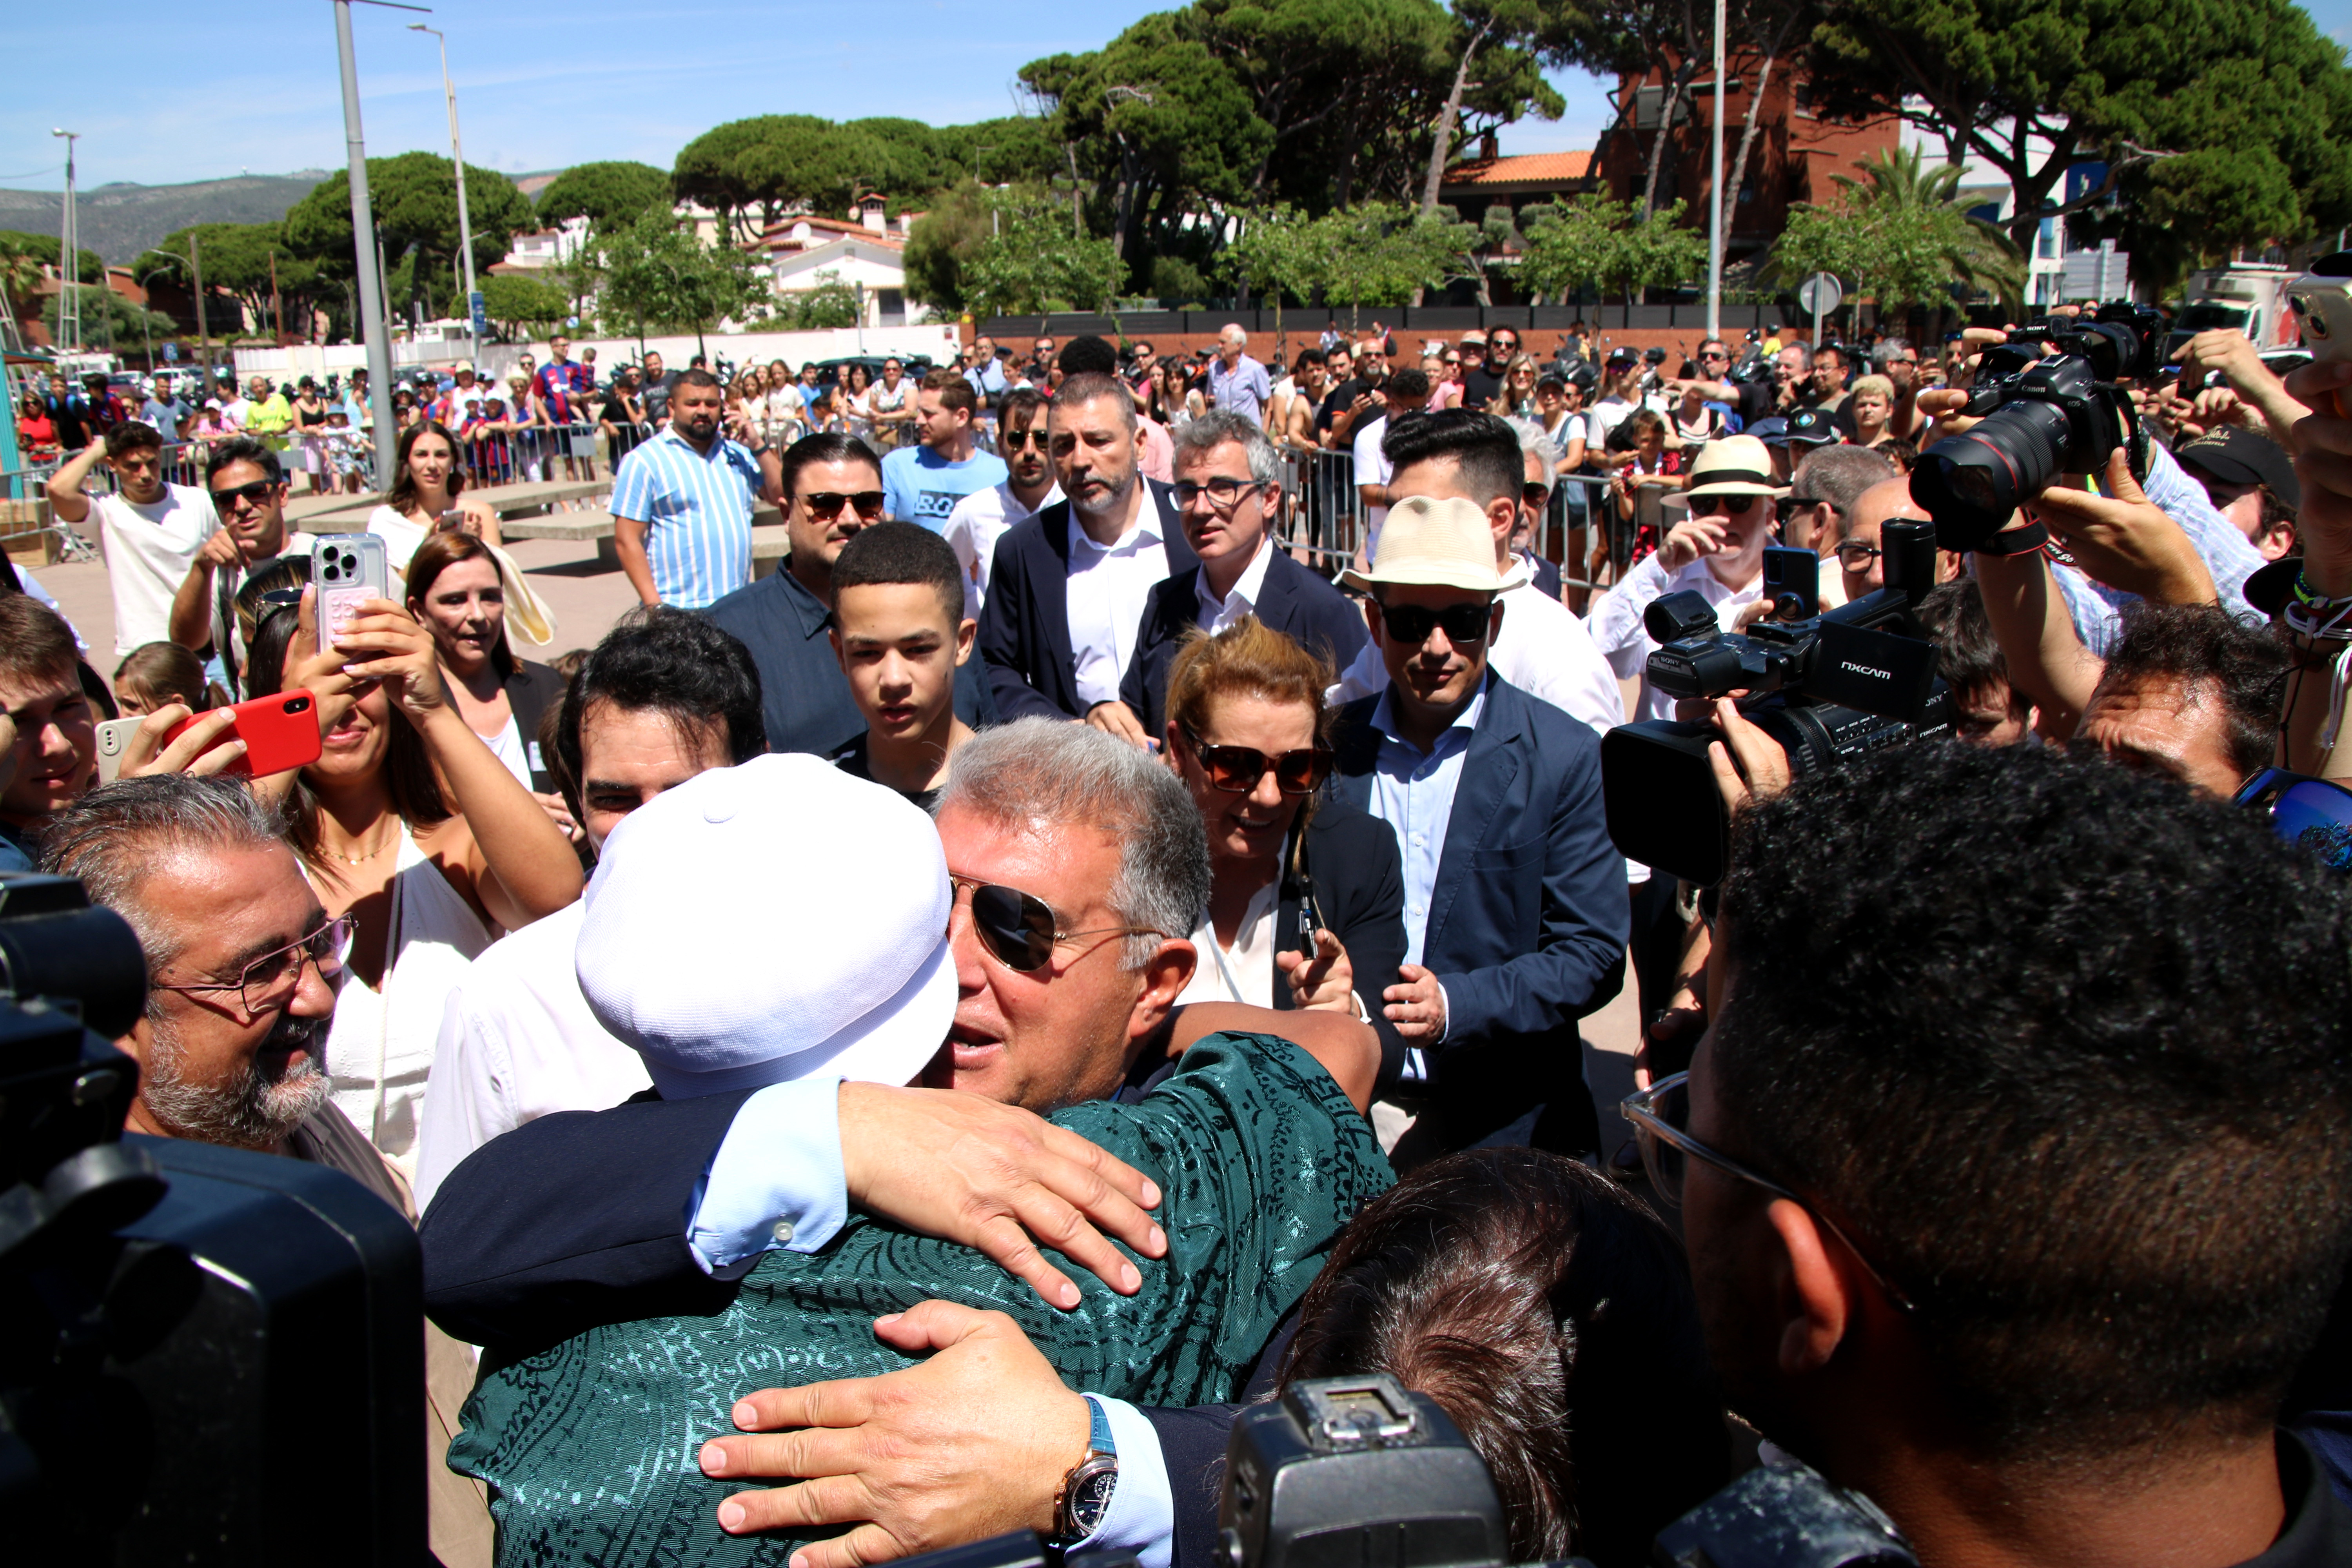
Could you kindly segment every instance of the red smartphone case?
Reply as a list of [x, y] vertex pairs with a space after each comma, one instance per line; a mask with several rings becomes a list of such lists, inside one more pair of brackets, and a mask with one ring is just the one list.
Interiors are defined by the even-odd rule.
[[[223, 771], [229, 774], [263, 776], [308, 765], [322, 754], [315, 695], [305, 688], [238, 702], [230, 710], [236, 719], [215, 744], [242, 739], [248, 748], [245, 758]], [[167, 747], [205, 714], [196, 714], [167, 732], [163, 744]]]

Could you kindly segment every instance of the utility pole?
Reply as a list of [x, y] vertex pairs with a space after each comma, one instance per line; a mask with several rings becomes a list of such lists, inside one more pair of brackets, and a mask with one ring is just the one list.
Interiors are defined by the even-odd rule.
[[410, 24], [408, 29], [430, 34], [439, 39], [442, 70], [449, 121], [460, 231], [463, 279], [468, 312], [478, 350], [486, 334], [485, 304], [477, 284], [465, 182], [457, 111], [453, 85], [448, 72], [446, 33], [423, 24]]
[[1721, 303], [1726, 194], [1723, 189], [1726, 47], [1726, 0], [1716, 0], [1714, 47], [1714, 106], [1712, 130], [1712, 165], [1707, 300], [1707, 334], [1711, 339], [1721, 336]]
[[[389, 466], [397, 443], [397, 430], [392, 411], [392, 368], [389, 336], [382, 301], [376, 239], [367, 181], [364, 147], [351, 20], [352, 0], [333, 0], [341, 72], [355, 254], [362, 298], [362, 325], [370, 378], [370, 398], [381, 484], [389, 489]], [[429, 14], [428, 7], [393, 4], [391, 0], [356, 0], [362, 3]]]
[[60, 357], [81, 352], [81, 314], [79, 276], [78, 226], [75, 195], [75, 145], [79, 133], [54, 128], [52, 136], [65, 139], [68, 146], [61, 224], [60, 287], [56, 349]]
[[282, 303], [275, 266], [275, 255], [273, 247], [268, 252], [271, 289], [271, 300], [277, 348], [286, 347], [286, 336]]
[[215, 390], [215, 377], [210, 348], [201, 268], [199, 237], [196, 226], [192, 226], [189, 232], [189, 250], [196, 320], [200, 342], [200, 358], [204, 374], [203, 387], [205, 395], [211, 395]]

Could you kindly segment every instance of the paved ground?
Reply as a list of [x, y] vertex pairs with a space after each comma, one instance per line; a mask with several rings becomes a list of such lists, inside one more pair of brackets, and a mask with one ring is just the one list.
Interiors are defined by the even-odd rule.
[[[620, 570], [599, 563], [593, 542], [520, 541], [507, 547], [556, 616], [558, 632], [551, 647], [530, 654], [542, 658], [595, 643], [616, 617], [637, 602]], [[1626, 988], [1614, 1002], [1584, 1022], [1587, 1075], [1597, 1100], [1604, 1144], [1612, 1152], [1627, 1138], [1627, 1127], [1615, 1106], [1632, 1089], [1632, 1056], [1638, 1041], [1638, 1011], [1629, 971]], [[114, 620], [104, 566], [91, 563], [32, 567], [42, 584], [53, 594], [93, 653], [92, 664], [111, 675]]]

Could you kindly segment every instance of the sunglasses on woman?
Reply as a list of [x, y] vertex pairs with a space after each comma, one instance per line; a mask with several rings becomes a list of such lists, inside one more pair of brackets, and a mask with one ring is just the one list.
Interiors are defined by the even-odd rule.
[[1440, 610], [1412, 605], [1381, 605], [1373, 601], [1390, 636], [1412, 647], [1426, 643], [1433, 630], [1442, 626], [1450, 643], [1471, 646], [1485, 641], [1491, 620], [1491, 603], [1454, 605]]
[[1060, 931], [1055, 911], [1041, 899], [1019, 889], [950, 874], [950, 881], [957, 889], [968, 889], [975, 933], [992, 956], [1005, 967], [1029, 974], [1047, 966], [1055, 946], [1086, 937], [1135, 934], [1161, 934], [1150, 928], [1105, 928], [1072, 932]]
[[1181, 728], [1212, 787], [1223, 793], [1246, 794], [1255, 790], [1269, 770], [1275, 773], [1278, 789], [1285, 795], [1306, 795], [1320, 787], [1333, 766], [1334, 752], [1327, 747], [1314, 746], [1286, 751], [1272, 757], [1253, 747], [1206, 744], [1190, 726]]

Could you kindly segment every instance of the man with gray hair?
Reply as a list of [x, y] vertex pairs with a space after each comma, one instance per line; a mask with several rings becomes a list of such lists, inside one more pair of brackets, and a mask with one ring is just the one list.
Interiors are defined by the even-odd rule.
[[[455, 1463], [497, 1482], [505, 1552], [572, 1558], [594, 1540], [719, 1543], [721, 1531], [807, 1534], [825, 1505], [809, 1488], [754, 1515], [721, 1461], [705, 1451], [706, 1479], [655, 1457], [674, 1452], [678, 1428], [720, 1436], [757, 1373], [856, 1375], [894, 1370], [930, 1345], [923, 1323], [947, 1302], [1008, 1313], [1072, 1384], [1116, 1399], [1179, 1405], [1227, 1400], [1349, 1215], [1391, 1180], [1362, 1117], [1379, 1053], [1370, 1030], [1351, 1019], [1218, 1005], [1170, 1011], [1195, 963], [1188, 933], [1210, 890], [1205, 837], [1189, 794], [1157, 761], [1083, 726], [1030, 720], [979, 735], [961, 752], [934, 817], [951, 901], [946, 936], [955, 988], [952, 1019], [921, 1081], [963, 1091], [890, 1090], [933, 1120], [997, 1126], [1022, 1106], [1040, 1142], [1094, 1152], [1106, 1183], [1131, 1180], [1158, 1215], [1139, 1268], [1107, 1248], [1101, 1287], [1041, 1302], [975, 1250], [858, 1213], [797, 1226], [782, 1216], [813, 1212], [784, 1194], [832, 1131], [761, 1116], [790, 1082], [542, 1118], [482, 1149], [445, 1184], [425, 1226], [428, 1311], [495, 1349], [572, 1336], [548, 1353], [501, 1361], [480, 1384]], [[1050, 1411], [1005, 1413], [1042, 1463], [1074, 1471], [1114, 1447], [1139, 1456], [1155, 1441], [1132, 1409], [1103, 1413], [1067, 1391]], [[716, 773], [657, 799], [610, 843], [600, 887], [670, 873], [711, 815], [696, 794]], [[715, 854], [685, 869], [719, 916], [774, 901], [772, 865], [761, 856]], [[730, 844], [756, 843], [794, 799], [772, 790], [734, 790], [725, 817]], [[717, 968], [696, 977], [695, 1018], [733, 1016], [742, 990], [773, 982]], [[775, 1221], [739, 1226], [739, 1250], [701, 1256], [688, 1234], [716, 1206]], [[835, 1208], [863, 1207], [845, 1092]], [[633, 898], [614, 906], [624, 925], [675, 921], [675, 901]], [[689, 1018], [683, 1030], [638, 1042], [650, 1059], [704, 1050]], [[1016, 1520], [1077, 1542], [1093, 1530], [1041, 1516]], [[899, 1143], [887, 1163], [920, 1171], [928, 1149]], [[581, 1202], [582, 1173], [594, 1172], [597, 1202]]]
[[1790, 547], [1815, 550], [1833, 567], [1821, 578], [1822, 608], [1833, 608], [1846, 601], [1842, 580], [1830, 558], [1843, 538], [1858, 500], [1874, 486], [1900, 476], [1895, 463], [1875, 450], [1845, 445], [1824, 447], [1808, 455], [1795, 470], [1782, 521], [1781, 542]]
[[1524, 567], [1538, 595], [1563, 604], [1561, 571], [1557, 563], [1542, 557], [1535, 547], [1546, 526], [1560, 456], [1558, 446], [1538, 423], [1530, 418], [1513, 417], [1507, 420], [1517, 437], [1525, 466], [1519, 520], [1508, 543], [1509, 553]]
[[1195, 629], [1215, 634], [1248, 615], [1293, 638], [1336, 670], [1346, 667], [1370, 640], [1362, 616], [1343, 594], [1277, 547], [1272, 535], [1284, 501], [1279, 456], [1265, 432], [1249, 419], [1223, 407], [1210, 410], [1175, 433], [1173, 492], [1186, 542], [1199, 558], [1199, 566], [1172, 574], [1154, 588], [1146, 608], [1136, 650], [1121, 685], [1121, 707], [1138, 721], [1141, 737], [1163, 738], [1165, 682], [1175, 654]]
[[1272, 397], [1271, 381], [1265, 365], [1245, 354], [1247, 334], [1238, 324], [1226, 324], [1219, 333], [1217, 354], [1209, 366], [1210, 401], [1217, 407], [1238, 414], [1262, 427], [1266, 407]]

